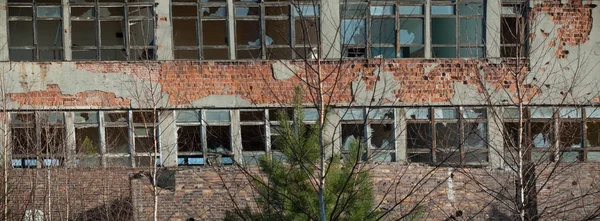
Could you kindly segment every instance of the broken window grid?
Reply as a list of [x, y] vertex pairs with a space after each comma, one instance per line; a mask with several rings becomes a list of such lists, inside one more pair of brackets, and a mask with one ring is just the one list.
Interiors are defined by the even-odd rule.
[[225, 60], [229, 58], [228, 42], [227, 5], [226, 1], [180, 1], [172, 1], [172, 8], [173, 36], [175, 59], [189, 59], [194, 60], [198, 59], [209, 60]]
[[97, 111], [90, 111], [86, 112], [73, 112], [74, 119], [76, 150], [75, 152], [76, 156], [76, 164], [80, 167], [102, 167], [102, 151], [100, 147], [100, 132], [99, 130], [100, 126], [99, 115]]
[[526, 57], [525, 51], [526, 35], [525, 37], [526, 21], [527, 8], [522, 4], [503, 4], [501, 10], [501, 30], [500, 28], [501, 36], [501, 49], [501, 57]]
[[318, 4], [311, 1], [305, 2], [279, 1], [253, 2], [255, 1], [237, 1], [234, 3], [235, 9], [235, 23], [236, 59], [315, 59], [318, 55], [319, 19], [320, 8]]
[[204, 137], [206, 137], [206, 148], [206, 162], [212, 160], [216, 163], [227, 164], [232, 164], [234, 155], [233, 153], [232, 144], [231, 110], [203, 110], [202, 121], [203, 126], [202, 128]]
[[129, 112], [125, 111], [109, 111], [101, 113], [103, 114], [104, 123], [102, 122], [105, 135], [105, 155], [104, 153], [107, 167], [131, 167], [132, 165], [130, 152], [132, 152], [131, 148], [133, 148], [130, 141], [134, 137], [130, 136], [129, 124], [130, 126], [130, 120]]
[[10, 60], [15, 61], [54, 61], [63, 60], [63, 47], [62, 14], [61, 1], [8, 1], [8, 12], [9, 52]]
[[[71, 18], [72, 54], [73, 60], [151, 60], [155, 59], [155, 29], [154, 2], [104, 2], [97, 0], [93, 2], [83, 2], [71, 3]], [[90, 33], [94, 33], [93, 38], [90, 38]]]
[[266, 114], [266, 110], [261, 109], [259, 110], [239, 110], [240, 118], [241, 138], [243, 159], [245, 165], [257, 164], [260, 157], [268, 152], [267, 145], [270, 139], [267, 135], [267, 125], [268, 120]]
[[485, 30], [484, 25], [484, 12], [485, 4], [480, 0], [475, 0], [447, 1], [441, 0], [439, 1], [432, 1], [431, 12], [431, 34], [432, 56], [436, 58], [452, 58], [463, 57], [478, 58], [484, 56], [484, 46], [483, 42]]
[[177, 160], [179, 166], [193, 166], [204, 165], [204, 152], [202, 142], [202, 135], [201, 131], [202, 127], [201, 120], [201, 111], [197, 110], [191, 110], [187, 111], [177, 111], [176, 125], [177, 131]]
[[140, 167], [149, 167], [160, 162], [158, 162], [157, 158], [160, 154], [158, 143], [158, 126], [157, 121], [158, 111], [131, 111], [131, 118], [133, 134], [133, 153], [135, 161], [135, 166]]
[[12, 166], [16, 168], [35, 168], [59, 166], [64, 165], [64, 161], [67, 157], [67, 152], [65, 146], [65, 138], [64, 113], [60, 112], [24, 112], [20, 113], [10, 113], [11, 123], [11, 148]]
[[407, 157], [410, 162], [428, 163], [450, 165], [471, 165], [476, 166], [488, 164], [488, 153], [487, 114], [485, 108], [469, 107], [445, 107], [443, 108], [410, 108], [406, 110]]
[[377, 1], [369, 4], [358, 2], [348, 2], [341, 5], [342, 9], [342, 25], [341, 29], [343, 53], [345, 57], [395, 58], [398, 57], [404, 58], [419, 57], [424, 57], [424, 8], [424, 1], [414, 1], [398, 3], [394, 1]]

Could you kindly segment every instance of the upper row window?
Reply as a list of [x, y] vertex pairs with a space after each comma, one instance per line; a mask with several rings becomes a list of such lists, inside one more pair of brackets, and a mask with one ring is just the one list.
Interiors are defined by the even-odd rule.
[[[432, 1], [431, 9], [424, 6], [425, 1], [416, 1], [401, 3], [394, 1], [379, 1], [370, 3], [360, 2], [350, 2], [342, 5], [342, 25], [341, 29], [343, 49], [343, 56], [348, 57], [394, 58], [421, 58], [425, 56], [424, 48], [426, 23], [431, 23], [431, 32], [432, 56], [438, 58], [473, 57], [484, 57], [484, 5], [482, 0], [461, 1]], [[426, 10], [430, 10], [432, 18], [426, 22], [425, 15]]]

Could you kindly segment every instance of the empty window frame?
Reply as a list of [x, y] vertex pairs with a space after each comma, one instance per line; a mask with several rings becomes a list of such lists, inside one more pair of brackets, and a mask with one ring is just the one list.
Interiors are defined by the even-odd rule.
[[308, 4], [298, 3], [293, 3], [290, 1], [266, 1], [262, 2], [246, 1], [234, 1], [235, 25], [236, 59], [312, 59], [317, 57], [318, 51], [319, 20], [318, 17], [320, 12], [318, 3], [306, 2]]
[[64, 159], [66, 159], [67, 153], [65, 146], [65, 140], [64, 113], [60, 112], [25, 112], [21, 113], [11, 113], [11, 144], [12, 166], [16, 168], [38, 168], [52, 166], [59, 166], [64, 165]]
[[177, 111], [176, 125], [177, 129], [177, 158], [179, 166], [195, 166], [204, 165], [204, 151], [202, 143], [202, 134], [201, 111], [191, 110], [189, 111]]
[[265, 154], [267, 150], [268, 137], [266, 136], [267, 132], [267, 122], [265, 112], [265, 110], [239, 110], [240, 118], [241, 137], [242, 147], [242, 151], [244, 162], [247, 165], [256, 164], [261, 156]]
[[485, 5], [483, 0], [458, 0], [454, 1], [438, 0], [431, 0], [431, 33], [432, 55], [435, 58], [455, 58], [459, 57], [476, 58], [484, 56], [484, 40], [485, 34], [484, 11]]
[[227, 5], [226, 0], [208, 1], [202, 1], [176, 0], [171, 3], [172, 8], [173, 36], [174, 49], [175, 59], [189, 59], [194, 60], [198, 59], [209, 60], [225, 60], [229, 58], [228, 42]]
[[227, 110], [203, 110], [202, 121], [202, 129], [206, 144], [206, 155], [207, 163], [212, 163], [207, 161], [213, 161], [213, 163], [228, 164], [232, 164], [233, 162], [232, 140], [231, 111]]
[[138, 1], [134, 2], [124, 1], [110, 1], [96, 0], [91, 2], [79, 2], [71, 3], [71, 20], [72, 56], [73, 60], [155, 60], [155, 24], [154, 1]]
[[9, 56], [11, 61], [55, 61], [63, 59], [63, 46], [62, 9], [60, 0], [42, 0], [26, 1], [8, 0], [8, 8]]
[[160, 151], [158, 143], [158, 129], [157, 120], [158, 112], [148, 111], [133, 111], [132, 114], [133, 143], [133, 153], [135, 161], [135, 166], [140, 167], [150, 167], [155, 164], [160, 165], [160, 162], [156, 159], [160, 156]]
[[596, 162], [600, 162], [600, 108], [596, 107], [587, 107], [583, 109], [584, 113], [583, 116], [585, 116], [584, 123], [583, 137], [584, 143], [584, 153], [583, 160], [587, 161]]
[[87, 112], [73, 112], [74, 119], [76, 150], [75, 152], [76, 156], [76, 164], [80, 167], [102, 167], [102, 156], [103, 152], [100, 147], [100, 126], [99, 115], [97, 111], [89, 111]]
[[131, 137], [129, 128], [130, 124], [130, 112], [124, 111], [113, 111], [109, 112], [103, 112], [103, 122], [105, 142], [104, 144], [105, 152], [104, 156], [108, 167], [130, 167], [133, 165], [131, 159], [131, 154], [133, 146], [130, 143], [130, 137]]
[[527, 8], [522, 4], [503, 4], [501, 11], [501, 40], [500, 51], [501, 57], [511, 57], [515, 58], [520, 57], [526, 57], [525, 50], [526, 36], [526, 20]]
[[465, 107], [463, 108], [411, 108], [406, 110], [407, 157], [410, 162], [430, 163], [454, 165], [480, 165], [488, 163], [487, 126], [487, 114], [485, 108], [477, 108]]
[[393, 1], [379, 1], [368, 4], [361, 2], [349, 2], [342, 5], [342, 46], [345, 57], [395, 58], [397, 57], [406, 58], [424, 57], [424, 2], [420, 1], [404, 2], [400, 3]]
[[366, 144], [369, 148], [362, 148], [361, 152], [366, 150], [366, 153], [361, 157], [366, 160], [395, 162], [395, 134], [394, 109], [372, 109], [352, 108], [345, 110], [339, 110], [338, 113], [342, 118], [340, 126], [341, 128], [342, 153], [346, 153], [353, 148], [353, 145], [360, 145], [362, 146]]

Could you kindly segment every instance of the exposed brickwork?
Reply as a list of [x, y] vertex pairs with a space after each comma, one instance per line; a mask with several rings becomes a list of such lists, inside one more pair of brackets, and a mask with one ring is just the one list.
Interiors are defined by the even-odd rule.
[[[548, 42], [548, 46], [556, 48], [555, 54], [557, 58], [567, 58], [569, 51], [564, 49], [564, 45], [573, 46], [582, 44], [588, 41], [592, 26], [592, 8], [597, 6], [593, 4], [583, 4], [583, 0], [569, 0], [567, 4], [562, 4], [560, 0], [554, 0], [552, 1], [546, 1], [535, 5], [532, 11], [532, 18], [535, 18], [536, 13], [544, 13], [548, 14], [553, 22], [557, 25], [555, 37]], [[550, 36], [547, 32], [552, 30], [539, 30], [544, 38]]]
[[41, 91], [33, 91], [25, 93], [18, 93], [8, 94], [8, 97], [13, 101], [24, 105], [41, 106], [90, 106], [103, 107], [126, 106], [130, 105], [130, 100], [125, 98], [118, 98], [114, 93], [92, 90], [94, 91], [85, 91], [71, 95], [62, 93], [58, 85], [47, 85], [47, 90]]
[[[300, 62], [292, 63], [300, 68], [292, 78], [279, 80], [274, 79], [271, 66], [274, 62], [258, 61], [254, 62], [199, 62], [131, 63], [110, 62], [106, 63], [77, 63], [77, 68], [93, 72], [108, 73], [121, 73], [156, 82], [162, 87], [162, 91], [170, 96], [170, 104], [174, 105], [187, 104], [211, 95], [238, 95], [256, 104], [269, 104], [292, 103], [295, 86], [302, 86], [305, 90], [314, 93], [317, 86], [315, 70], [317, 65]], [[352, 82], [359, 82], [365, 85], [367, 90], [372, 90], [385, 72], [393, 74], [394, 78], [400, 85], [398, 90], [390, 90], [394, 86], [388, 85], [385, 91], [397, 99], [385, 102], [447, 102], [454, 96], [454, 83], [473, 85], [481, 92], [483, 88], [484, 79], [479, 78], [485, 73], [486, 80], [496, 80], [491, 85], [501, 86], [514, 85], [514, 81], [505, 84], [503, 77], [510, 71], [527, 71], [527, 69], [517, 69], [509, 64], [491, 65], [485, 60], [451, 59], [430, 60], [401, 60], [369, 61], [357, 60], [340, 62], [336, 61], [324, 62], [320, 65], [323, 78], [323, 89], [326, 101], [330, 103], [353, 103], [353, 93]], [[306, 102], [312, 102], [312, 96], [305, 96]]]
[[[26, 210], [42, 210], [46, 216], [52, 216], [52, 220], [73, 220], [88, 220], [93, 217], [97, 220], [130, 220], [132, 216], [132, 206], [130, 196], [130, 176], [135, 172], [131, 169], [121, 169], [115, 168], [107, 170], [99, 169], [68, 169], [61, 168], [48, 170], [43, 169], [37, 170], [10, 170], [9, 181], [10, 188], [9, 197], [9, 215], [8, 220], [21, 220]], [[48, 202], [48, 195], [52, 201]]]

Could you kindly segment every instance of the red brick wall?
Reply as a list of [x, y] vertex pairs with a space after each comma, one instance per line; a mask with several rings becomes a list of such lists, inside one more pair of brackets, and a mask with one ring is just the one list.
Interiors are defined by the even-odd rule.
[[[286, 79], [277, 79], [273, 76], [272, 61], [231, 62], [167, 62], [163, 63], [97, 62], [75, 62], [77, 69], [98, 73], [118, 73], [132, 76], [160, 86], [162, 92], [169, 95], [169, 104], [174, 105], [188, 104], [211, 95], [238, 95], [254, 104], [291, 104], [295, 86], [301, 86], [307, 91], [314, 92], [317, 85], [315, 71], [317, 65], [313, 63], [291, 62], [299, 68], [293, 77]], [[378, 90], [385, 90], [395, 100], [382, 100], [382, 102], [448, 102], [454, 96], [454, 83], [473, 85], [480, 93], [485, 82], [500, 88], [513, 88], [516, 82], [506, 74], [527, 71], [526, 63], [517, 64], [513, 62], [497, 64], [482, 60], [450, 59], [396, 60], [364, 60], [332, 61], [324, 62], [320, 65], [323, 78], [323, 89], [326, 101], [335, 104], [346, 104], [352, 102], [357, 88], [352, 88], [352, 82], [358, 82], [370, 90], [374, 89], [376, 83], [382, 79], [381, 74], [391, 73], [400, 86], [393, 90], [396, 85], [379, 86]], [[127, 107], [130, 103], [130, 99], [117, 97], [111, 91], [88, 91], [72, 95], [61, 94], [59, 85], [49, 85], [48, 90], [14, 94], [10, 94], [11, 101], [23, 104], [47, 106], [118, 106]], [[149, 85], [130, 85], [143, 83], [124, 82], [122, 90], [132, 90], [130, 94], [143, 93], [143, 88], [147, 89]], [[305, 96], [306, 102], [312, 103], [312, 96]], [[483, 80], [480, 76], [487, 76]], [[76, 70], [71, 74], [77, 74]]]

